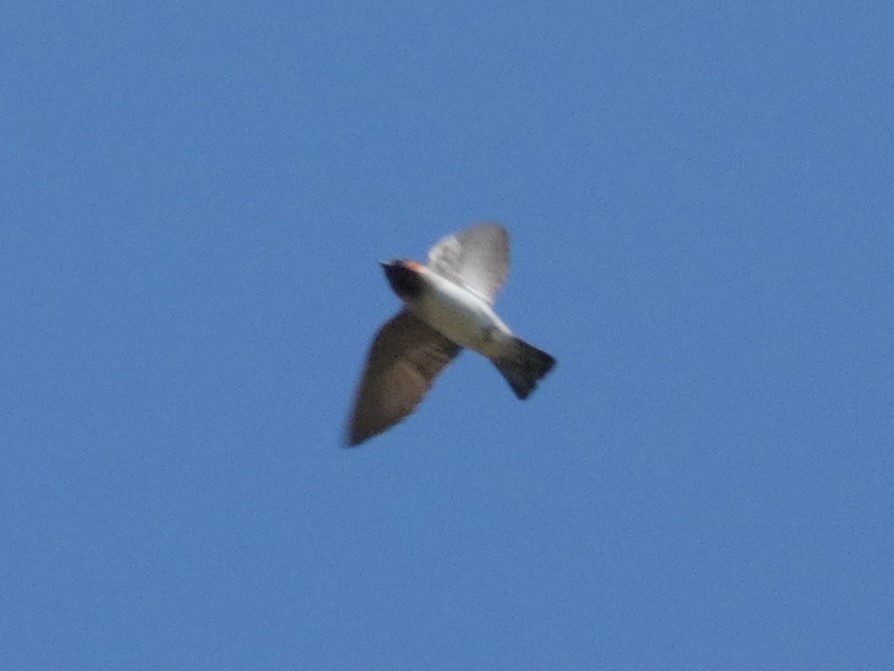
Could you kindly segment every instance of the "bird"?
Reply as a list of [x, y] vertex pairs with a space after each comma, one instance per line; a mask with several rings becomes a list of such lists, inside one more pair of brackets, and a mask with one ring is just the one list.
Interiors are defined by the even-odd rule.
[[389, 429], [412, 413], [430, 390], [436, 378], [464, 348], [475, 351], [491, 361], [519, 399], [526, 399], [544, 376], [552, 370], [556, 361], [551, 355], [517, 337], [494, 311], [495, 300], [506, 281], [509, 268], [509, 233], [497, 222], [484, 222], [443, 238], [429, 250], [427, 265], [408, 259], [398, 258], [380, 263], [391, 288], [403, 302], [403, 308], [381, 327], [373, 340], [357, 390], [347, 429], [346, 446], [356, 446]]

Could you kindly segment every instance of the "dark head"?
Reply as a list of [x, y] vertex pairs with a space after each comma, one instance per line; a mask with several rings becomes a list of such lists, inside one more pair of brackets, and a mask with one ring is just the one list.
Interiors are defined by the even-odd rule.
[[420, 265], [416, 262], [399, 259], [395, 259], [390, 261], [381, 263], [387, 278], [394, 292], [404, 300], [415, 298], [419, 296], [423, 288], [423, 281], [417, 269]]

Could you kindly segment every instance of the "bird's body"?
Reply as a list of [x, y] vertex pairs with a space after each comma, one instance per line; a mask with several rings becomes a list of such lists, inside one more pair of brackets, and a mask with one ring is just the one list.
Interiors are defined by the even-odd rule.
[[478, 352], [489, 358], [495, 357], [512, 333], [506, 324], [502, 322], [488, 302], [471, 291], [419, 264], [417, 271], [424, 279], [425, 289], [418, 298], [411, 298], [406, 301], [410, 310], [424, 322], [456, 344]]
[[399, 259], [381, 264], [393, 289], [405, 304], [405, 308], [381, 328], [373, 343], [357, 396], [349, 428], [348, 444], [355, 445], [385, 430], [412, 412], [430, 388], [435, 378], [463, 348], [474, 350], [491, 360], [521, 399], [527, 398], [538, 382], [556, 364], [552, 356], [518, 339], [492, 308], [497, 293], [505, 282], [509, 265], [508, 233], [498, 224], [482, 224], [441, 240], [429, 252], [429, 267], [413, 261]]

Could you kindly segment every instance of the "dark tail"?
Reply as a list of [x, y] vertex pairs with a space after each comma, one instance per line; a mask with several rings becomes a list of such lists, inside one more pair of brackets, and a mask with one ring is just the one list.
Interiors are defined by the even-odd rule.
[[535, 388], [538, 381], [542, 378], [552, 369], [556, 362], [552, 356], [541, 350], [519, 339], [515, 338], [502, 355], [494, 359], [494, 363], [500, 372], [508, 382], [519, 399], [526, 399]]

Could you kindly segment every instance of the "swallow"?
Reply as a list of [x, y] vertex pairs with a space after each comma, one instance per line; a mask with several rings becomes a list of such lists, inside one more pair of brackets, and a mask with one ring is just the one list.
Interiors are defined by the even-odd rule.
[[519, 399], [526, 399], [556, 362], [552, 356], [517, 337], [493, 310], [496, 296], [505, 283], [509, 268], [509, 235], [505, 228], [495, 223], [484, 223], [443, 238], [428, 253], [428, 266], [408, 259], [394, 259], [380, 264], [392, 289], [404, 303], [403, 308], [378, 331], [371, 346], [349, 420], [347, 444], [355, 446], [385, 431], [411, 414], [426, 395], [436, 378], [464, 348], [480, 353], [493, 363]]

